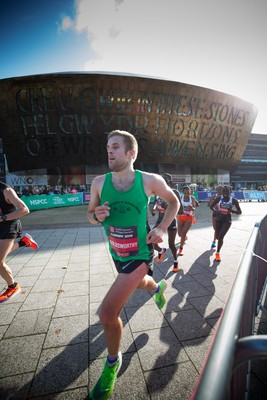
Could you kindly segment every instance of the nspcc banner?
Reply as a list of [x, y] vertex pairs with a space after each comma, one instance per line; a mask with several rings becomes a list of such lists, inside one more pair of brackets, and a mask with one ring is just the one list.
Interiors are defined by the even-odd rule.
[[21, 198], [32, 212], [32, 210], [37, 210], [50, 208], [70, 206], [78, 205], [82, 205], [82, 193], [75, 194], [53, 195], [42, 195], [24, 196], [21, 197]]

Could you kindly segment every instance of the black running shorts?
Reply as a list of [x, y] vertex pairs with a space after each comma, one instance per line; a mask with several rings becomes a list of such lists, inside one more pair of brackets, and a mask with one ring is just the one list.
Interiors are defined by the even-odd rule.
[[[167, 229], [168, 231], [172, 231], [177, 230], [177, 219], [175, 218], [168, 227]], [[156, 222], [153, 228], [153, 229], [157, 227], [160, 223], [162, 221], [163, 217], [159, 217]]]
[[117, 272], [119, 273], [123, 273], [128, 274], [132, 272], [139, 267], [142, 263], [146, 263], [147, 267], [148, 265], [149, 270], [147, 274], [151, 276], [153, 275], [153, 257], [152, 257], [148, 260], [138, 260], [136, 259], [128, 261], [121, 262], [123, 261], [116, 260], [113, 258], [114, 263], [116, 267]]
[[21, 221], [18, 219], [15, 220], [2, 222], [0, 222], [0, 240], [9, 239], [13, 239], [20, 238], [22, 234], [22, 228]]

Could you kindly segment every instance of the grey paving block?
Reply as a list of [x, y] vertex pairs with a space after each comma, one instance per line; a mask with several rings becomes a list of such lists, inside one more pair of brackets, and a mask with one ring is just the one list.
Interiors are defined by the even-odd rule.
[[87, 270], [75, 271], [69, 271], [67, 267], [66, 272], [66, 273], [63, 279], [64, 284], [65, 283], [70, 282], [81, 282], [88, 281], [89, 279], [89, 267]]
[[64, 282], [62, 283], [60, 296], [62, 297], [64, 296], [68, 296], [68, 297], [88, 295], [89, 293], [89, 285], [87, 281], [85, 282], [67, 282], [69, 283]]
[[189, 282], [194, 281], [194, 279], [192, 275], [187, 272], [184, 271], [182, 266], [180, 262], [179, 263], [179, 270], [178, 272], [174, 272], [170, 270], [167, 276], [168, 281], [173, 285], [174, 283]]
[[89, 259], [88, 261], [80, 263], [70, 263], [70, 261], [67, 265], [66, 263], [67, 267], [67, 271], [71, 272], [80, 271], [89, 271]]
[[174, 283], [173, 284], [179, 291], [181, 293], [189, 299], [193, 297], [205, 296], [210, 295], [210, 292], [203, 286], [197, 282], [196, 281], [192, 282], [194, 281], [190, 282]]
[[61, 280], [54, 280], [52, 276], [51, 279], [39, 279], [34, 285], [31, 291], [31, 293], [38, 292], [57, 291], [61, 288], [62, 283]]
[[33, 380], [33, 383], [29, 394], [34, 397], [52, 393], [57, 393], [71, 389], [88, 386], [88, 345], [84, 343], [79, 344], [75, 344], [64, 347], [46, 349], [42, 351], [38, 365], [36, 374]]
[[212, 329], [205, 319], [201, 317], [199, 313], [194, 309], [189, 309], [191, 310], [180, 311], [176, 313], [166, 314], [165, 317], [180, 341], [188, 339], [192, 339], [209, 335]]
[[213, 335], [211, 333], [211, 335], [204, 337], [196, 339], [185, 341], [182, 342], [185, 351], [194, 365], [198, 372], [200, 373], [202, 367], [206, 359], [208, 352], [209, 349], [213, 339]]
[[45, 257], [35, 254], [34, 255], [27, 263], [26, 266], [27, 268], [31, 267], [36, 268], [37, 266], [39, 267], [44, 266], [46, 265], [48, 261], [48, 257]]
[[72, 297], [68, 297], [62, 296], [64, 297], [59, 297], [59, 298], [55, 307], [53, 317], [62, 317], [67, 316], [84, 314], [88, 314], [88, 308], [89, 310], [88, 301], [88, 296], [78, 296], [74, 298]]
[[24, 373], [26, 374], [22, 374], [9, 377], [1, 378], [0, 381], [0, 400], [25, 400], [28, 398], [28, 394], [30, 387], [34, 374], [32, 373]]
[[39, 397], [34, 397], [34, 400], [78, 400], [83, 400], [87, 399], [89, 394], [88, 389], [88, 387], [84, 387], [72, 390], [64, 391], [61, 393], [54, 393], [50, 395], [47, 395]]
[[205, 271], [201, 273], [197, 273], [193, 275], [195, 280], [205, 287], [210, 286], [214, 284], [215, 286], [218, 282], [217, 281], [219, 278], [216, 274], [211, 271], [205, 270]]
[[224, 303], [215, 296], [200, 296], [202, 297], [197, 297], [191, 298], [188, 300], [201, 315], [206, 318], [210, 318], [219, 317], [224, 307]]
[[10, 325], [5, 335], [5, 338], [14, 337], [24, 336], [34, 334], [47, 333], [53, 310], [51, 309], [47, 309], [28, 311], [22, 311], [17, 313], [16, 316]]
[[[99, 312], [99, 308], [101, 304], [101, 302], [97, 303], [91, 303], [89, 306], [89, 322], [90, 326], [94, 325], [101, 324], [98, 313]], [[125, 315], [124, 311], [121, 315], [123, 314]]]
[[193, 308], [192, 304], [190, 304], [186, 298], [181, 293], [180, 294], [176, 288], [170, 292], [165, 292], [166, 304], [164, 311], [165, 314]]
[[189, 400], [191, 396], [192, 389], [196, 383], [198, 375], [192, 363], [190, 362], [186, 362], [177, 364], [163, 368], [153, 370], [145, 373], [145, 377], [149, 390], [150, 398], [154, 400], [170, 399], [183, 400]]
[[61, 250], [58, 249], [54, 251], [50, 258], [50, 261], [53, 262], [60, 262], [58, 261], [65, 263], [65, 262], [67, 263], [69, 259], [71, 253], [71, 249], [65, 248], [67, 249]]
[[151, 305], [145, 305], [141, 307], [136, 307], [126, 308], [125, 310], [132, 332], [136, 332], [145, 331], [152, 329], [159, 328], [167, 325], [167, 321], [165, 320], [162, 312], [157, 308], [156, 303]]
[[208, 290], [215, 296], [225, 304], [226, 301], [230, 292], [230, 286], [226, 284], [224, 285], [215, 286], [217, 287], [212, 286], [207, 287], [207, 291]]
[[2, 339], [9, 326], [10, 325], [1, 325], [0, 328], [0, 340]]
[[39, 277], [38, 275], [34, 275], [32, 276], [21, 276], [19, 277], [15, 276], [15, 280], [18, 281], [18, 282], [22, 289], [26, 288], [30, 289], [37, 281]]
[[92, 275], [90, 277], [90, 285], [91, 287], [104, 286], [102, 285], [109, 286], [107, 285], [111, 286], [114, 282], [115, 278], [113, 273], [112, 272], [108, 272], [110, 273], [107, 273], [99, 275], [98, 274]]
[[[170, 327], [167, 326], [159, 329], [150, 330], [142, 334], [134, 333], [135, 342], [137, 347], [138, 353], [143, 370], [146, 371], [171, 365], [181, 362], [188, 361], [189, 359], [182, 346], [178, 339]], [[145, 340], [145, 336], [147, 339], [147, 343], [144, 344]]]
[[90, 287], [90, 302], [93, 303], [98, 302], [96, 303], [102, 302], [102, 301], [107, 293], [111, 286], [112, 285], [103, 285], [105, 286]]
[[38, 249], [37, 252], [34, 253], [29, 262], [31, 262], [33, 259], [38, 264], [39, 262], [42, 263], [49, 260], [54, 252], [55, 248], [54, 246], [53, 248], [49, 249], [49, 250], [44, 248]]
[[13, 263], [9, 261], [7, 261], [7, 263], [9, 267], [12, 271], [13, 276], [17, 275], [24, 267], [25, 265], [24, 263], [22, 264], [15, 261], [15, 264], [11, 264]]
[[21, 308], [21, 311], [33, 310], [49, 308], [53, 307], [55, 304], [57, 296], [58, 295], [56, 291], [52, 291], [50, 292], [40, 292], [30, 293], [23, 304]]
[[29, 372], [34, 372], [38, 362], [45, 336], [46, 335], [40, 334], [42, 335], [23, 336], [25, 337], [2, 339], [0, 345], [1, 362], [0, 377], [5, 377], [13, 375], [21, 374]]
[[[69, 266], [68, 265], [68, 261], [64, 260], [66, 259], [53, 260], [49, 259], [46, 264], [45, 270], [59, 270], [63, 267]], [[49, 271], [50, 274], [53, 272]]]
[[45, 267], [41, 266], [36, 265], [31, 267], [26, 266], [20, 270], [18, 274], [17, 273], [17, 277], [20, 277], [25, 276], [23, 277], [36, 275], [38, 276], [40, 275], [44, 268]]
[[106, 340], [104, 334], [103, 328], [101, 324], [93, 324], [95, 325], [90, 325], [89, 332], [89, 360], [93, 360], [97, 358], [102, 358], [107, 355], [107, 347]]
[[59, 279], [63, 278], [66, 272], [67, 271], [63, 268], [64, 266], [55, 267], [57, 268], [53, 268], [51, 271], [51, 267], [46, 267], [42, 272], [39, 277], [39, 279], [50, 279], [52, 274], [54, 279]]
[[80, 263], [88, 265], [89, 261], [89, 253], [85, 255], [80, 253], [74, 254], [76, 253], [72, 253], [70, 256], [69, 263]]
[[64, 346], [70, 344], [74, 344], [84, 342], [88, 343], [88, 317], [86, 313], [82, 315], [57, 318], [52, 318], [43, 348]]
[[90, 263], [90, 275], [97, 274], [102, 276], [103, 275], [107, 273], [111, 273], [113, 270], [113, 268], [108, 258], [105, 259], [105, 260], [98, 261], [100, 260], [93, 261], [91, 258]]
[[15, 298], [19, 296], [21, 294], [18, 294], [18, 295], [4, 303], [1, 303], [0, 306], [0, 312], [1, 316], [0, 321], [0, 326], [3, 325], [10, 325], [21, 306], [21, 304], [19, 303], [14, 303]]

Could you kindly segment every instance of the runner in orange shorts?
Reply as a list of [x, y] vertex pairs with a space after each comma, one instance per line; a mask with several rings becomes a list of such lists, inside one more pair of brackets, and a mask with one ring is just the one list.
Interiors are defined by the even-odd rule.
[[196, 223], [195, 217], [194, 214], [195, 209], [199, 206], [199, 203], [193, 195], [191, 195], [191, 190], [189, 186], [184, 186], [183, 189], [183, 194], [181, 197], [181, 201], [183, 208], [183, 214], [178, 214], [178, 234], [181, 238], [179, 252], [178, 250], [178, 255], [183, 255], [183, 248], [184, 244], [187, 239], [187, 234], [192, 224]]

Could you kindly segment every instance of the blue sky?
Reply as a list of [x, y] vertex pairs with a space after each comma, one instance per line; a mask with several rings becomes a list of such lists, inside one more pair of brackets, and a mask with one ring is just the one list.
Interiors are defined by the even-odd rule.
[[266, 102], [267, 84], [267, 53], [266, 49], [267, 27], [266, 21], [267, 9], [266, 0], [103, 0], [2, 0], [0, 16], [0, 79], [14, 77], [56, 72], [72, 72], [101, 71], [131, 73], [162, 78], [202, 86], [234, 95], [254, 104], [260, 110], [252, 132], [267, 134]]

